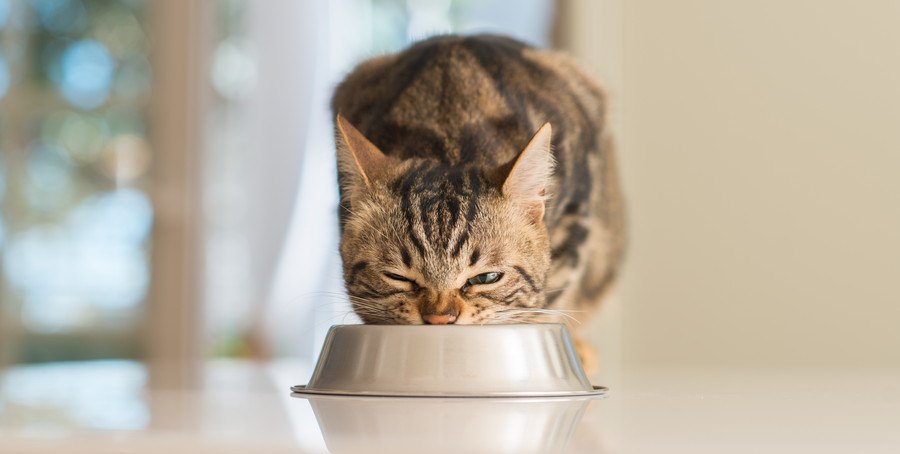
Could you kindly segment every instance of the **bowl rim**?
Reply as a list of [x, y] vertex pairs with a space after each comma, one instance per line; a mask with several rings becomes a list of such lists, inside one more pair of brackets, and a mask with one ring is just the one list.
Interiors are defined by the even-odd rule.
[[319, 396], [346, 397], [406, 398], [450, 398], [457, 399], [476, 398], [480, 399], [489, 398], [500, 398], [504, 399], [519, 398], [567, 398], [588, 397], [592, 398], [603, 397], [608, 397], [608, 387], [593, 385], [591, 391], [530, 392], [500, 392], [476, 394], [458, 393], [432, 393], [398, 392], [394, 393], [341, 390], [322, 390], [308, 389], [306, 385], [295, 385], [290, 388], [293, 397]]
[[566, 323], [550, 322], [537, 322], [533, 323], [516, 323], [494, 324], [454, 324], [438, 325], [416, 324], [371, 324], [359, 323], [337, 324], [331, 325], [328, 330], [354, 330], [358, 329], [367, 330], [386, 330], [395, 331], [403, 329], [447, 330], [466, 329], [482, 329], [486, 330], [495, 329], [538, 329], [557, 326], [569, 329], [570, 327]]

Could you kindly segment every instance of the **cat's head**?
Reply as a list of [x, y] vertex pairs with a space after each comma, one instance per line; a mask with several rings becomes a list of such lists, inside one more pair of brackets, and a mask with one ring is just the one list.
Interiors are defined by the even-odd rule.
[[419, 158], [400, 160], [386, 155], [343, 118], [337, 117], [337, 131], [339, 178], [341, 183], [343, 227], [340, 252], [343, 260], [345, 283], [354, 311], [368, 324], [469, 324], [514, 322], [529, 318], [544, 305], [544, 284], [550, 261], [549, 239], [543, 220], [546, 190], [553, 168], [550, 124], [544, 124], [515, 160], [504, 165], [489, 169], [466, 166], [449, 166], [433, 160]]

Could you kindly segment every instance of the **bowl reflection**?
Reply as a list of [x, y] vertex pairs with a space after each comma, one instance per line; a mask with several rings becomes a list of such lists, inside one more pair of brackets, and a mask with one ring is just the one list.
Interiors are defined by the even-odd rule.
[[564, 452], [592, 397], [520, 398], [433, 398], [316, 396], [296, 393], [292, 396], [309, 400], [329, 451], [333, 453], [380, 452], [436, 452], [497, 453], [502, 452], [531, 453]]

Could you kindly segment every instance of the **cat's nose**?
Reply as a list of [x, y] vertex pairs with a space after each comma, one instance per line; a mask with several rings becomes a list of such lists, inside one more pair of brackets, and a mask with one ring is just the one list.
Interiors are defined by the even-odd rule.
[[422, 316], [423, 320], [426, 324], [439, 325], [452, 324], [456, 322], [457, 316], [452, 314], [444, 314], [440, 315], [436, 314], [428, 314]]
[[422, 320], [427, 325], [449, 325], [456, 322], [456, 315], [460, 313], [455, 309], [451, 309], [444, 311], [440, 311], [444, 314], [433, 314], [426, 311], [422, 313]]

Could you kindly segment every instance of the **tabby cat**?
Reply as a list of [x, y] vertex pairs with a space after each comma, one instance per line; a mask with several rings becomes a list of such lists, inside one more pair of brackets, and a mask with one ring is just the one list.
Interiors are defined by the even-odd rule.
[[[546, 321], [549, 314], [582, 319], [598, 305], [615, 280], [624, 250], [623, 206], [613, 150], [605, 128], [605, 97], [600, 87], [565, 55], [533, 48], [505, 36], [440, 36], [417, 43], [401, 53], [371, 59], [357, 66], [337, 88], [331, 104], [336, 118], [338, 176], [341, 192], [341, 252], [346, 287], [354, 310], [366, 324], [484, 324]], [[589, 345], [576, 337], [576, 348], [589, 369], [595, 359]]]

